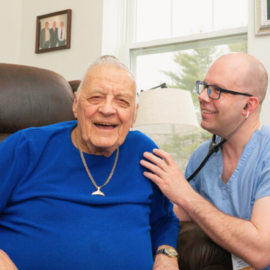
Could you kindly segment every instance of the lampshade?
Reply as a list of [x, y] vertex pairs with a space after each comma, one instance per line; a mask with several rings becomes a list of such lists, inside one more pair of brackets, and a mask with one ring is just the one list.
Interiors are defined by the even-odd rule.
[[172, 88], [162, 88], [158, 89], [145, 91], [140, 93], [138, 115], [133, 130], [139, 130], [145, 133], [158, 133], [162, 134], [191, 132], [195, 130], [199, 127], [197, 120], [193, 103], [190, 92], [189, 91]]

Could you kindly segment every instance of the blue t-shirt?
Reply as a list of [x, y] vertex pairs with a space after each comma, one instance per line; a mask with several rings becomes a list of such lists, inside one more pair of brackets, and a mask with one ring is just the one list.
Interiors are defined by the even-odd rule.
[[[0, 206], [0, 248], [8, 254], [20, 270], [27, 269], [66, 269], [153, 269], [153, 254], [160, 245], [166, 244], [176, 247], [177, 238], [179, 230], [179, 223], [172, 211], [172, 204], [165, 198], [157, 187], [143, 176], [144, 169], [139, 163], [144, 151], [151, 151], [156, 145], [147, 137], [139, 132], [129, 132], [124, 143], [119, 149], [119, 158], [113, 175], [109, 183], [101, 189], [105, 196], [91, 196], [96, 189], [87, 174], [78, 151], [71, 141], [71, 131], [76, 125], [77, 121], [71, 121], [45, 127], [27, 129], [19, 132], [9, 137], [0, 144], [0, 169], [1, 173]], [[98, 186], [102, 185], [108, 177], [112, 169], [116, 154], [116, 150], [109, 158], [88, 154], [84, 154], [89, 169]]]
[[[215, 205], [218, 209], [227, 214], [235, 216], [243, 219], [250, 220], [254, 203], [258, 199], [266, 196], [270, 196], [270, 126], [262, 126], [261, 130], [256, 130], [249, 141], [246, 145], [242, 153], [237, 166], [234, 172], [226, 185], [221, 178], [223, 171], [223, 159], [221, 150], [213, 154], [202, 169], [190, 182], [191, 186], [200, 194], [209, 201]], [[209, 140], [200, 145], [192, 155], [186, 170], [185, 177], [187, 178], [193, 173], [203, 160], [207, 154], [211, 140]], [[270, 266], [264, 269], [270, 270]]]

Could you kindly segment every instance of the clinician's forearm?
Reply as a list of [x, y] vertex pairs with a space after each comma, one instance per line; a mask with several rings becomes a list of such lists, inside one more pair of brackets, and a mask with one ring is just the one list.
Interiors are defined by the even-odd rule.
[[270, 207], [270, 197], [255, 201], [252, 212], [251, 222], [247, 221], [224, 214], [198, 194], [189, 184], [182, 173], [169, 154], [159, 149], [154, 149], [152, 154], [148, 152], [144, 152], [144, 158], [148, 160], [141, 160], [140, 164], [149, 170], [144, 172], [144, 175], [152, 181], [156, 183], [165, 196], [175, 204], [180, 206], [210, 237], [212, 240], [230, 252], [242, 258], [257, 269], [261, 269], [270, 264]]
[[173, 210], [175, 214], [179, 219], [179, 221], [192, 221], [192, 219], [189, 214], [185, 211], [184, 212], [183, 208], [178, 205], [174, 205]]
[[266, 236], [263, 236], [257, 228], [249, 221], [227, 215], [223, 213], [197, 193], [191, 188], [185, 196], [181, 198], [177, 202], [206, 233], [212, 240], [230, 252], [242, 258], [254, 267], [260, 269], [265, 267], [270, 264], [269, 247], [269, 243]]

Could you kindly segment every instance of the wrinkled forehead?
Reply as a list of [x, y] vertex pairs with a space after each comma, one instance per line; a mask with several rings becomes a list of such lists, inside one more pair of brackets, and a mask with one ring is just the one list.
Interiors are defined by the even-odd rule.
[[102, 88], [105, 90], [109, 90], [120, 91], [123, 93], [128, 93], [135, 96], [136, 94], [136, 88], [134, 79], [128, 71], [124, 69], [121, 69], [117, 67], [98, 66], [93, 68], [88, 72], [86, 76], [82, 87], [82, 91], [86, 90], [90, 91], [96, 88]]

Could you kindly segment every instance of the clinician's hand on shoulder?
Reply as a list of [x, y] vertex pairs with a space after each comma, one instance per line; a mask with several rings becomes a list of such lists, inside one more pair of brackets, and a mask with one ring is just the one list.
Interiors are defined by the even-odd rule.
[[0, 270], [18, 270], [18, 269], [15, 265], [11, 260], [9, 257], [4, 251], [0, 250]]
[[164, 151], [160, 149], [154, 149], [153, 154], [146, 151], [143, 155], [148, 161], [144, 160], [140, 160], [140, 164], [152, 172], [145, 171], [144, 175], [151, 180], [156, 183], [165, 196], [174, 203], [178, 204], [177, 200], [184, 194], [187, 195], [187, 192], [192, 191], [192, 189], [181, 171], [173, 160], [173, 159], [169, 154]]

